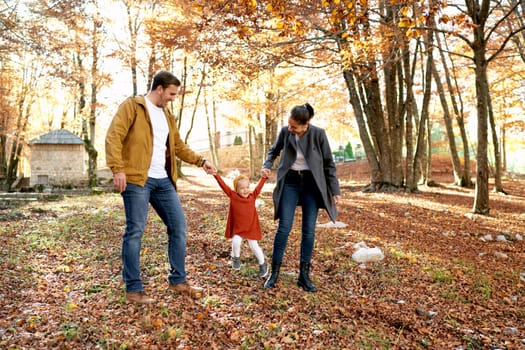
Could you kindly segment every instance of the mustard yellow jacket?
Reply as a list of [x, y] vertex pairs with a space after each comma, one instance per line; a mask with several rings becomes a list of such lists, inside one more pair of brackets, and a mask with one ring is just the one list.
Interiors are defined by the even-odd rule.
[[[106, 163], [113, 173], [125, 172], [127, 183], [144, 186], [147, 179], [153, 151], [153, 132], [150, 117], [145, 104], [145, 96], [129, 97], [120, 104], [107, 132], [105, 140]], [[192, 150], [181, 140], [175, 117], [168, 109], [164, 108], [169, 128], [166, 157], [166, 168], [173, 183], [176, 184], [177, 176], [176, 158], [178, 158], [187, 163], [201, 166], [204, 161], [203, 157]]]

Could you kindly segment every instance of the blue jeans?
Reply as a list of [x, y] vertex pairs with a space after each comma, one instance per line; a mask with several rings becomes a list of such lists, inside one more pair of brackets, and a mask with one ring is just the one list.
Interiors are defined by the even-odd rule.
[[315, 227], [319, 210], [318, 194], [318, 190], [311, 173], [307, 172], [303, 175], [291, 170], [287, 173], [285, 180], [280, 200], [279, 213], [279, 222], [274, 241], [272, 259], [273, 262], [282, 262], [288, 239], [290, 233], [293, 225], [296, 208], [299, 204], [302, 208], [302, 219], [300, 255], [300, 262], [310, 263], [312, 258], [315, 239]]
[[186, 281], [185, 262], [187, 225], [183, 209], [174, 186], [169, 178], [160, 179], [148, 178], [144, 187], [132, 184], [127, 184], [126, 189], [122, 194], [125, 209], [126, 221], [126, 226], [122, 242], [123, 279], [126, 285], [126, 292], [144, 291], [140, 274], [140, 256], [141, 242], [147, 218], [150, 203], [167, 227], [168, 241], [168, 255], [170, 266], [170, 272], [168, 278], [170, 284], [178, 284]]

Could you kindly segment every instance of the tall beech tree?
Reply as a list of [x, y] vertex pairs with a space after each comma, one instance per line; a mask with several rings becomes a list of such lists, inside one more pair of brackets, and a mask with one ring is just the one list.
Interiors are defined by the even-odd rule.
[[29, 135], [28, 130], [30, 124], [29, 119], [35, 111], [35, 103], [40, 95], [40, 89], [46, 89], [46, 81], [43, 77], [45, 70], [38, 60], [39, 34], [34, 28], [37, 23], [31, 16], [27, 18], [20, 16], [19, 13], [27, 10], [18, 10], [23, 6], [19, 3], [4, 2], [0, 7], [0, 188], [4, 190], [11, 190], [20, 178], [28, 175], [20, 172], [21, 158], [27, 154], [26, 149]]
[[[457, 9], [469, 18], [471, 31], [470, 36], [460, 33], [455, 34], [469, 45], [472, 51], [471, 58], [474, 64], [476, 93], [477, 127], [476, 178], [475, 200], [473, 207], [474, 212], [479, 214], [488, 215], [490, 211], [489, 200], [489, 182], [488, 145], [488, 135], [489, 115], [492, 113], [488, 74], [488, 65], [498, 57], [512, 38], [525, 30], [525, 26], [519, 26], [510, 31], [506, 28], [520, 7], [518, 3], [507, 6], [499, 2], [493, 2], [489, 0], [465, 0], [465, 6]], [[497, 137], [493, 132], [493, 138]]]
[[[371, 189], [378, 190], [389, 186], [398, 187], [403, 185], [403, 176], [401, 168], [403, 123], [408, 102], [412, 103], [412, 110], [416, 111], [414, 102], [410, 101], [405, 78], [412, 70], [401, 71], [398, 67], [401, 48], [410, 44], [410, 38], [417, 38], [426, 31], [445, 31], [467, 42], [472, 51], [471, 59], [474, 64], [478, 122], [476, 195], [473, 211], [482, 214], [489, 214], [488, 198], [487, 123], [489, 108], [489, 96], [487, 76], [487, 64], [502, 51], [508, 41], [524, 29], [519, 27], [509, 31], [505, 25], [517, 11], [518, 4], [511, 6], [486, 0], [480, 1], [466, 0], [464, 5], [455, 3], [456, 15], [438, 15], [451, 21], [453, 29], [438, 27], [428, 20], [439, 13], [439, 4], [413, 2], [401, 4], [389, 2], [349, 1], [291, 1], [269, 0], [256, 2], [217, 1], [212, 4], [201, 0], [193, 3], [201, 10], [204, 25], [219, 22], [236, 30], [248, 46], [257, 47], [260, 51], [276, 53], [275, 48], [279, 48], [278, 55], [282, 61], [308, 62], [312, 66], [339, 66], [346, 82], [363, 145], [371, 169]], [[254, 41], [265, 31], [279, 33], [278, 40]], [[493, 36], [502, 36], [500, 47], [494, 47]], [[424, 127], [424, 121], [415, 119], [416, 127]], [[432, 65], [426, 65], [425, 75], [430, 76]], [[409, 51], [413, 56], [417, 51]]]
[[[463, 93], [459, 87], [457, 75], [454, 60], [454, 56], [450, 54], [447, 37], [444, 33], [437, 32], [435, 37], [439, 54], [441, 59], [439, 63], [443, 72], [444, 78], [446, 84], [443, 84], [438, 69], [434, 70], [434, 77], [442, 108], [453, 168], [455, 184], [464, 187], [473, 187], [471, 175], [470, 148], [465, 125], [465, 116], [463, 98]], [[452, 112], [460, 132], [461, 141], [463, 152], [463, 164], [461, 165], [455, 139], [455, 134], [453, 129]], [[447, 101], [450, 101], [452, 109], [450, 109]]]
[[[421, 34], [414, 28], [426, 21], [425, 13], [433, 14], [434, 7], [424, 6], [414, 3], [409, 6], [381, 2], [372, 4], [367, 1], [287, 1], [272, 0], [259, 2], [242, 2], [220, 1], [210, 3], [202, 1], [194, 2], [201, 12], [203, 29], [209, 24], [216, 27], [218, 21], [241, 37], [246, 48], [270, 57], [277, 63], [284, 63], [332, 71], [339, 70], [342, 74], [357, 123], [360, 136], [371, 171], [371, 182], [368, 188], [373, 191], [402, 188], [405, 184], [403, 169], [403, 144], [405, 129], [405, 118], [414, 118], [416, 128], [426, 128], [426, 122], [419, 123], [418, 109], [425, 113], [428, 107], [417, 108], [410, 80], [414, 78], [413, 60], [400, 61], [401, 57], [413, 57], [414, 53], [411, 49], [412, 40]], [[423, 142], [427, 134], [418, 129], [416, 135], [421, 135]], [[418, 180], [415, 176], [409, 189], [413, 190]], [[412, 159], [418, 162], [422, 152]], [[410, 164], [409, 169], [413, 168], [415, 164]], [[413, 142], [411, 137], [406, 141]]]
[[[214, 98], [215, 104], [221, 99], [226, 99], [237, 102], [237, 107], [246, 112], [234, 117], [246, 119], [247, 123], [245, 130], [253, 132], [254, 140], [264, 137], [252, 127], [260, 122], [257, 117], [264, 109], [266, 103], [274, 107], [265, 111], [272, 116], [266, 119], [270, 124], [267, 129], [276, 129], [272, 126], [276, 118], [274, 114], [280, 109], [272, 102], [279, 95], [268, 89], [261, 89], [266, 96], [266, 100], [255, 99], [245, 93], [246, 89], [253, 91], [254, 86], [257, 91], [259, 85], [264, 79], [265, 73], [271, 74], [272, 69], [275, 65], [271, 57], [263, 53], [249, 50], [231, 26], [214, 25], [210, 22], [204, 31], [195, 30], [202, 26], [200, 13], [192, 5], [185, 2], [174, 1], [164, 5], [163, 11], [167, 11], [165, 16], [158, 16], [153, 20], [147, 22], [147, 31], [152, 40], [167, 48], [191, 55], [195, 61], [195, 66], [205, 66], [208, 75], [213, 75], [216, 84]], [[252, 168], [261, 168], [263, 147], [254, 147], [256, 164]], [[196, 93], [197, 99], [201, 96], [200, 92], [208, 86], [197, 83], [186, 90]], [[209, 137], [215, 138], [212, 132]], [[187, 93], [182, 98], [187, 99]], [[219, 86], [226, 86], [223, 90]], [[182, 120], [181, 114], [178, 122]], [[218, 154], [213, 155], [218, 159]], [[194, 111], [197, 105], [196, 99]]]
[[45, 62], [52, 75], [62, 82], [65, 96], [73, 96], [74, 101], [71, 126], [73, 131], [81, 134], [88, 157], [88, 175], [89, 187], [97, 186], [97, 162], [98, 152], [96, 148], [96, 119], [100, 106], [97, 99], [100, 88], [108, 83], [108, 76], [102, 72], [104, 39], [103, 34], [105, 19], [101, 17], [98, 0], [83, 1], [57, 2], [50, 2], [46, 0], [34, 0], [31, 10], [42, 19], [38, 27], [41, 38], [39, 44], [39, 49], [49, 60]]

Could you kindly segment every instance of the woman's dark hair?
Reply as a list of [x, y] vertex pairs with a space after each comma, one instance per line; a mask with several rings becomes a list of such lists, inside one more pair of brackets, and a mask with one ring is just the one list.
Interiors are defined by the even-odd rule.
[[296, 106], [292, 108], [291, 112], [290, 117], [291, 118], [301, 124], [306, 124], [314, 115], [314, 110], [312, 106], [308, 103], [304, 103], [306, 104]]
[[177, 78], [171, 73], [167, 71], [159, 71], [153, 78], [151, 86], [151, 91], [155, 90], [158, 86], [162, 86], [164, 88], [168, 88], [170, 84], [171, 85], [180, 86], [181, 84], [180, 80]]

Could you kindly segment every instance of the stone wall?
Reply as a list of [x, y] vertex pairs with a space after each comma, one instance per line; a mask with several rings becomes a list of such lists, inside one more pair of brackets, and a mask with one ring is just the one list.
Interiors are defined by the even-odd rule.
[[59, 186], [78, 185], [87, 180], [86, 155], [83, 145], [53, 144], [34, 144], [31, 148], [31, 170], [30, 187], [41, 185]]

